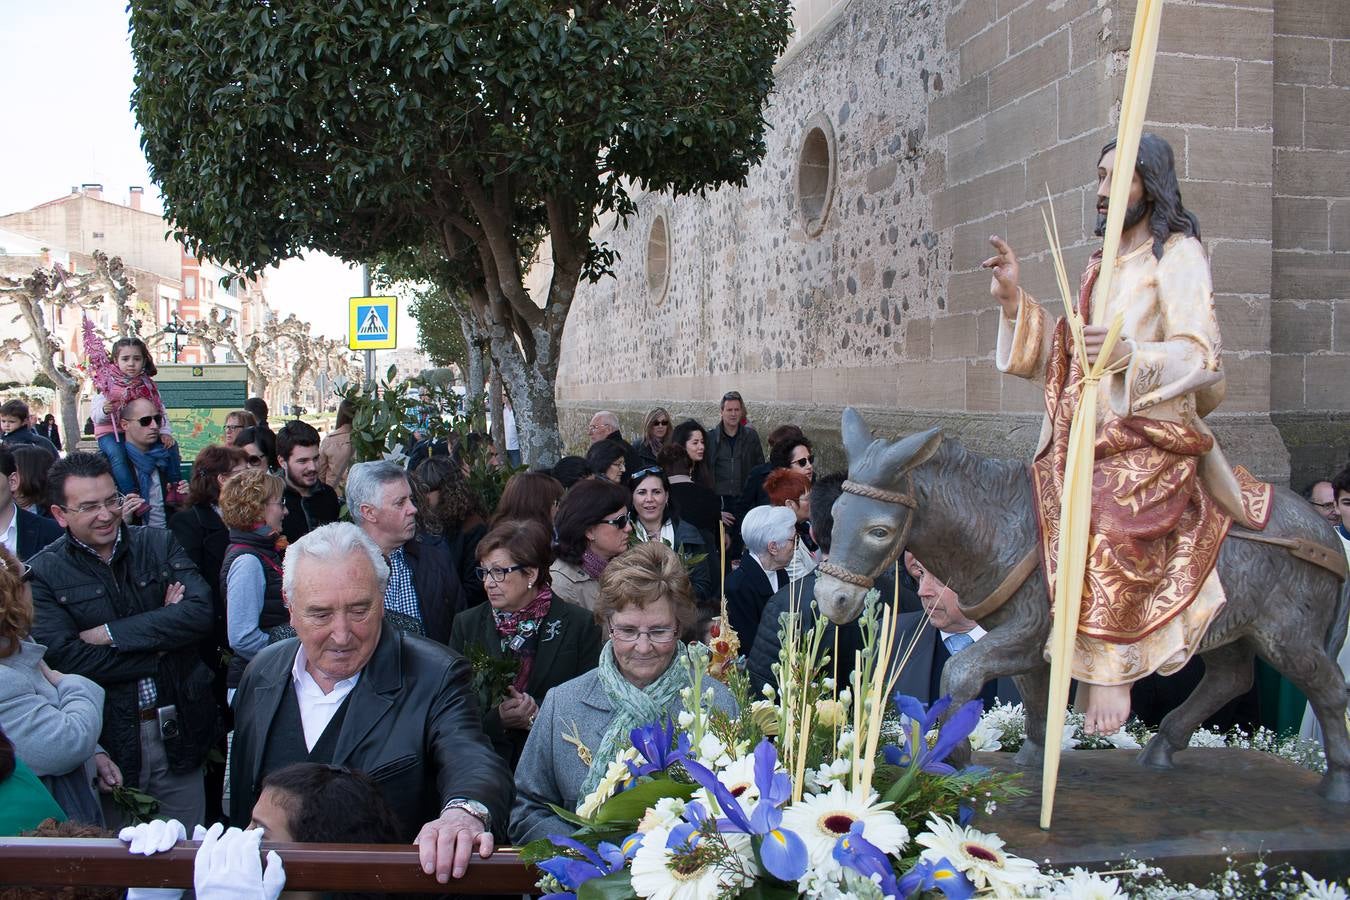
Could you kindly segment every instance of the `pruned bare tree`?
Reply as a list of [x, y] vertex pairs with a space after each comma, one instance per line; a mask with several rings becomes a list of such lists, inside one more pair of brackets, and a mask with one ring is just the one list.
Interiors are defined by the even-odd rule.
[[[119, 312], [130, 309], [129, 297], [137, 290], [119, 257], [110, 258], [100, 251], [93, 254], [93, 269], [86, 273], [72, 274], [58, 264], [48, 268], [38, 267], [28, 277], [0, 276], [0, 306], [12, 306], [16, 310], [9, 324], [23, 323], [28, 336], [18, 339], [6, 339], [0, 350], [8, 358], [20, 353], [29, 356], [44, 375], [55, 385], [60, 405], [61, 427], [66, 435], [81, 434], [77, 403], [82, 374], [63, 362], [62, 347], [55, 339], [46, 309], [71, 308], [83, 311], [94, 308], [106, 300]], [[119, 317], [119, 329], [125, 320]]]

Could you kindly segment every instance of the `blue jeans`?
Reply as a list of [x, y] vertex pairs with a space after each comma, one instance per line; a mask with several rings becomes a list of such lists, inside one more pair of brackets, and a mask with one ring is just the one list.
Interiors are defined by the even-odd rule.
[[[100, 450], [108, 460], [118, 490], [123, 494], [140, 493], [139, 481], [134, 471], [121, 441], [113, 434], [105, 434], [98, 437], [97, 442]], [[166, 489], [170, 486], [177, 484], [182, 478], [180, 448], [175, 444], [169, 451], [169, 463], [161, 468], [160, 475]]]

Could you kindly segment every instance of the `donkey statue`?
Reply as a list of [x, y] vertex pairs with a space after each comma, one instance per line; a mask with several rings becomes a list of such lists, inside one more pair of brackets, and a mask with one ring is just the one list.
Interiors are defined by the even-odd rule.
[[[1038, 765], [1044, 748], [1050, 669], [1042, 654], [1051, 628], [1051, 600], [1040, 565], [1038, 527], [1028, 466], [1023, 463], [982, 457], [945, 438], [937, 427], [890, 443], [873, 437], [859, 414], [849, 407], [843, 413], [842, 436], [849, 463], [849, 479], [833, 509], [834, 525], [829, 560], [820, 567], [814, 593], [819, 610], [836, 624], [855, 620], [871, 583], [906, 547], [960, 596], [964, 611], [988, 631], [985, 637], [948, 661], [942, 676], [942, 693], [953, 697], [952, 709], [977, 696], [985, 681], [1012, 675], [1025, 702], [1027, 739], [1017, 757], [1019, 765]], [[1190, 696], [1167, 716], [1139, 758], [1142, 765], [1167, 769], [1202, 721], [1252, 685], [1254, 656], [1258, 654], [1306, 693], [1323, 729], [1327, 768], [1319, 790], [1330, 801], [1350, 804], [1350, 733], [1346, 728], [1347, 685], [1335, 659], [1345, 638], [1350, 590], [1334, 571], [1344, 559], [1339, 539], [1312, 507], [1287, 489], [1276, 489], [1270, 521], [1258, 540], [1225, 539], [1216, 565], [1227, 600], [1197, 650], [1205, 663], [1205, 676]], [[1320, 559], [1321, 566], [1291, 554], [1296, 537], [1302, 554]]]

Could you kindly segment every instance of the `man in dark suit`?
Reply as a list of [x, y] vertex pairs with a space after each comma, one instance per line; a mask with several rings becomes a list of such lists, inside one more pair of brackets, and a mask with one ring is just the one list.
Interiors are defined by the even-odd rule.
[[[899, 623], [896, 659], [901, 658], [918, 630], [918, 638], [897, 682], [896, 690], [930, 704], [941, 696], [941, 680], [944, 666], [951, 657], [972, 645], [985, 635], [984, 629], [961, 613], [956, 594], [907, 551], [903, 555], [906, 569], [918, 583], [918, 597], [927, 613], [903, 613]], [[1014, 703], [1022, 700], [1010, 677], [984, 684], [980, 697], [987, 709], [997, 700]]]
[[12, 449], [0, 443], [0, 543], [21, 561], [25, 561], [64, 534], [62, 528], [54, 521], [19, 508], [12, 496], [18, 487], [18, 475]]
[[504, 836], [513, 795], [512, 776], [483, 732], [466, 660], [446, 648], [383, 626], [385, 586], [390, 572], [378, 546], [353, 523], [333, 523], [312, 531], [287, 549], [283, 580], [291, 622], [298, 635], [262, 650], [247, 668], [236, 695], [235, 732], [231, 763], [231, 820], [236, 826], [247, 826], [264, 776], [295, 762], [316, 762], [349, 767], [370, 775], [401, 821], [404, 839], [418, 842], [424, 872], [435, 873], [442, 882], [462, 875], [475, 848], [485, 859], [493, 850], [493, 832]]
[[745, 517], [741, 531], [746, 546], [739, 566], [726, 581], [727, 608], [731, 626], [739, 636], [742, 653], [751, 653], [763, 613], [773, 595], [789, 584], [785, 569], [794, 554], [797, 538], [795, 513], [785, 507], [761, 506], [751, 510]]

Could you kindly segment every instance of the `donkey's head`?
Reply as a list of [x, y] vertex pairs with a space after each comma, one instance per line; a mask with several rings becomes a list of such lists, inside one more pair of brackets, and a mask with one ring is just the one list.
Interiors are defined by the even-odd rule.
[[865, 595], [875, 578], [893, 562], [901, 550], [913, 516], [917, 514], [916, 502], [909, 487], [908, 471], [928, 460], [937, 450], [943, 439], [940, 427], [912, 435], [893, 443], [874, 438], [861, 417], [853, 408], [843, 410], [842, 437], [849, 464], [847, 483], [834, 507], [829, 560], [819, 567], [814, 596], [819, 609], [835, 624], [849, 623], [859, 615]]

